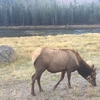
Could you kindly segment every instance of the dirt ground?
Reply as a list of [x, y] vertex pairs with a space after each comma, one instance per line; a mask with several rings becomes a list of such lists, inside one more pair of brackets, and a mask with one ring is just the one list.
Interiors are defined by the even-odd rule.
[[[72, 73], [71, 82], [73, 89], [68, 89], [67, 78], [67, 73], [65, 76], [64, 80], [60, 83], [55, 91], [53, 91], [53, 86], [56, 84], [60, 77], [60, 74], [52, 74], [48, 72], [45, 72], [42, 76], [41, 83], [42, 81], [42, 87], [44, 90], [44, 92], [39, 93], [38, 87], [36, 83], [35, 84], [35, 91], [37, 96], [33, 96], [30, 94], [31, 86], [31, 82], [30, 80], [26, 81], [17, 80], [13, 82], [7, 82], [9, 83], [5, 82], [7, 83], [3, 82], [0, 82], [0, 100], [100, 100], [100, 69], [97, 69], [97, 85], [96, 87], [92, 87], [89, 83], [78, 74], [77, 71]], [[54, 75], [57, 75], [57, 78], [54, 77]], [[95, 66], [98, 68], [100, 65]]]

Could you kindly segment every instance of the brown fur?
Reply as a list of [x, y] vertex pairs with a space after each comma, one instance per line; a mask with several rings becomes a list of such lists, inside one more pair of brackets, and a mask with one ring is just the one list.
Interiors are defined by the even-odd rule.
[[[34, 66], [36, 70], [35, 74], [32, 77], [32, 94], [35, 95], [34, 89], [34, 85], [36, 78], [39, 86], [40, 92], [43, 91], [42, 86], [41, 88], [40, 80], [42, 73], [46, 70], [47, 70], [52, 73], [61, 72], [61, 77], [57, 84], [54, 87], [55, 90], [58, 85], [63, 79], [66, 71], [67, 71], [68, 81], [68, 85], [70, 89], [71, 87], [70, 81], [71, 73], [72, 72], [76, 70], [77, 70], [79, 74], [90, 82], [93, 86], [96, 85], [96, 80], [95, 82], [96, 76], [95, 70], [88, 65], [80, 56], [76, 51], [68, 49], [52, 49], [46, 48], [42, 48], [37, 50], [33, 53], [32, 58], [32, 60], [34, 64]], [[91, 77], [91, 82], [90, 80], [89, 76]]]

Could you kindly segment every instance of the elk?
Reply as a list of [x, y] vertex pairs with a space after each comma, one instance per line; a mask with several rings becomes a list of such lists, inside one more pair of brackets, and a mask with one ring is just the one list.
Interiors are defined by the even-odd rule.
[[42, 89], [41, 85], [40, 80], [42, 73], [46, 70], [52, 73], [62, 72], [61, 73], [61, 77], [60, 79], [54, 87], [54, 91], [56, 89], [59, 83], [63, 80], [65, 73], [66, 72], [67, 72], [68, 82], [68, 87], [71, 88], [72, 88], [70, 83], [71, 73], [72, 72], [76, 71], [77, 70], [80, 75], [90, 83], [91, 83], [92, 86], [96, 86], [96, 69], [95, 69], [93, 64], [91, 68], [81, 57], [78, 53], [78, 52], [75, 51], [70, 49], [57, 49], [43, 48], [39, 48], [33, 52], [32, 57], [32, 61], [34, 65], [36, 71], [32, 77], [32, 82], [31, 93], [34, 97], [36, 95], [34, 91], [34, 84], [36, 79], [39, 87], [40, 92], [44, 90]]

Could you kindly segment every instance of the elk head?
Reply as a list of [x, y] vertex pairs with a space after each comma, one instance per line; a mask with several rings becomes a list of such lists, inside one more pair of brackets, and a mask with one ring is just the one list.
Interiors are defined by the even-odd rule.
[[95, 69], [93, 64], [92, 66], [92, 73], [86, 78], [89, 83], [91, 83], [92, 86], [96, 86], [96, 67]]

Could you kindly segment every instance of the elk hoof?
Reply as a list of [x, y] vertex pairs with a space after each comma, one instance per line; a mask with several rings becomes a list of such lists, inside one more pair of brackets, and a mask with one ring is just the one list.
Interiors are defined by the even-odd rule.
[[70, 85], [69, 88], [69, 89], [73, 89]]
[[43, 92], [43, 89], [41, 89], [40, 92]]
[[54, 86], [53, 90], [57, 89], [56, 88], [56, 86]]
[[36, 94], [32, 92], [30, 93], [34, 96], [36, 96]]

